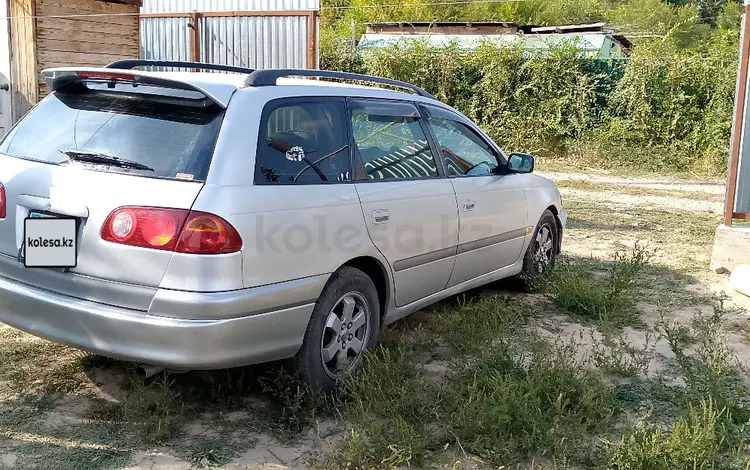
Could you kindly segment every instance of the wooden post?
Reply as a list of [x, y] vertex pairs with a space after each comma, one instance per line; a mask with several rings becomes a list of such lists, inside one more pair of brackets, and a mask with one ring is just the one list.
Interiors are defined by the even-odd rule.
[[736, 199], [738, 172], [740, 157], [742, 151], [741, 147], [744, 124], [744, 113], [748, 80], [748, 60], [750, 60], [750, 8], [746, 0], [745, 11], [742, 28], [742, 41], [739, 62], [739, 70], [737, 82], [737, 87], [732, 140], [730, 148], [730, 156], [728, 172], [726, 200], [725, 205], [724, 226], [732, 226], [733, 214]]
[[318, 12], [313, 10], [308, 13], [308, 30], [309, 34], [308, 43], [308, 69], [317, 69], [317, 45], [318, 41], [317, 34], [317, 20]]
[[189, 26], [192, 30], [191, 34], [190, 51], [190, 57], [193, 62], [201, 62], [200, 30], [199, 21], [200, 23], [200, 15], [197, 11], [193, 11], [190, 16], [190, 21]]

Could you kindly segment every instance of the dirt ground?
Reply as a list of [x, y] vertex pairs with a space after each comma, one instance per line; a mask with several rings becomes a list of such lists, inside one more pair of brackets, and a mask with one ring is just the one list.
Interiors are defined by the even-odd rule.
[[[7, 327], [0, 327], [0, 468], [79, 469], [107, 468], [138, 469], [185, 469], [210, 466], [225, 469], [299, 469], [327, 467], [319, 462], [336, 451], [338, 444], [353, 432], [344, 418], [312, 416], [292, 437], [269, 426], [281, 414], [293, 412], [296, 402], [265, 398], [268, 389], [241, 392], [240, 407], [231, 388], [245, 376], [236, 372], [227, 381], [222, 372], [153, 378], [147, 385], [133, 377], [131, 365], [93, 357], [25, 335]], [[650, 271], [637, 302], [640, 323], [623, 327], [618, 341], [642, 353], [644, 377], [670, 376], [673, 354], [666, 339], [653, 333], [660, 322], [675, 320], [688, 325], [697, 314], [711, 312], [715, 304], [711, 296], [727, 294], [727, 319], [732, 325], [725, 342], [742, 364], [750, 364], [750, 329], [743, 309], [750, 307], [750, 300], [732, 292], [727, 277], [709, 271], [713, 234], [722, 211], [723, 184], [715, 181], [700, 182], [560, 173], [547, 173], [550, 178], [559, 183], [571, 219], [564, 240], [564, 252], [579, 258], [610, 258], [613, 252], [642, 244], [654, 252]], [[608, 354], [599, 350], [604, 334], [595, 326], [556, 312], [535, 322], [542, 337], [570, 339], [576, 355], [587, 356]], [[438, 381], [452, 369], [449, 354], [437, 341], [418, 366], [427, 379]], [[423, 334], [422, 325], [430, 322], [431, 310], [415, 314], [406, 325], [396, 326], [387, 333], [407, 337]], [[477, 465], [469, 454], [458, 451], [444, 463], [429, 464], [437, 468], [473, 468]], [[507, 294], [503, 284], [482, 288], [480, 298]], [[536, 294], [525, 296], [530, 304], [537, 302]], [[191, 407], [198, 401], [212, 406]], [[176, 392], [172, 380], [180, 382]]]

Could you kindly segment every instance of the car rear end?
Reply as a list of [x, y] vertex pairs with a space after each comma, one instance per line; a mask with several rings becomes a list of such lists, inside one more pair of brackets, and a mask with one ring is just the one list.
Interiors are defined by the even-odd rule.
[[[221, 86], [222, 96], [185, 82], [142, 73], [67, 69], [47, 72], [45, 77], [54, 91], [17, 124], [0, 143], [0, 321], [37, 335], [105, 355], [159, 365], [190, 368], [209, 368], [235, 365], [255, 353], [241, 334], [247, 324], [248, 292], [242, 289], [242, 238], [220, 206], [208, 213], [191, 210], [206, 181], [233, 89]], [[75, 261], [63, 267], [27, 267], [30, 250], [38, 248], [24, 235], [28, 219], [72, 218], [75, 222]], [[252, 323], [272, 339], [274, 330], [257, 316]]]

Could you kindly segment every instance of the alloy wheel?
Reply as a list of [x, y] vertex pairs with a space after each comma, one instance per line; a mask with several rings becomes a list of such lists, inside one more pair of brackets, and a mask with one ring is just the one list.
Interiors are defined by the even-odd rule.
[[321, 358], [326, 374], [332, 378], [339, 378], [343, 375], [352, 371], [360, 362], [369, 339], [370, 311], [368, 304], [364, 297], [358, 292], [351, 292], [344, 295], [335, 303], [326, 320], [321, 341]]
[[534, 267], [537, 272], [543, 272], [552, 263], [554, 255], [554, 238], [552, 228], [548, 224], [544, 224], [539, 229], [535, 240], [534, 257]]

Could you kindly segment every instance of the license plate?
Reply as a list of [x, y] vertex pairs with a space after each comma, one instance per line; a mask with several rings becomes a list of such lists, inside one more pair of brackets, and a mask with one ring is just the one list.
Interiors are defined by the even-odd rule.
[[24, 220], [24, 237], [20, 255], [26, 268], [74, 268], [77, 263], [77, 220], [73, 218], [56, 217], [46, 214], [35, 212], [30, 212], [29, 217]]

